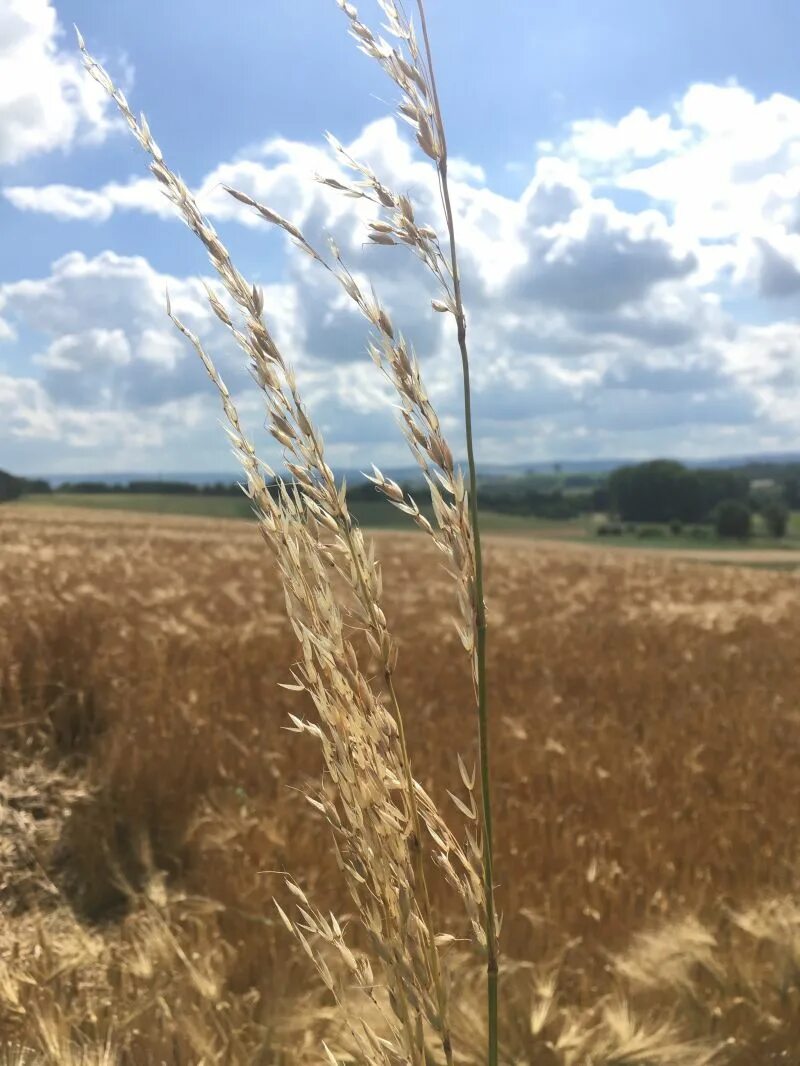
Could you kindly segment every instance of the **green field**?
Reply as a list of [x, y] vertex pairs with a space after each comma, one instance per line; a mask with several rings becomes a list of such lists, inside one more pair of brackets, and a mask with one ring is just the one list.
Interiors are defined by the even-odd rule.
[[661, 550], [699, 550], [728, 551], [757, 550], [784, 551], [788, 554], [800, 550], [800, 537], [790, 533], [785, 538], [779, 539], [761, 535], [757, 532], [746, 541], [727, 538], [720, 538], [713, 534], [703, 538], [693, 537], [687, 534], [673, 535], [665, 532], [662, 536], [652, 536], [640, 537], [634, 534], [629, 535], [601, 537], [588, 533], [584, 534], [599, 546]]
[[[244, 496], [112, 493], [54, 493], [48, 494], [25, 495], [20, 502], [42, 506], [59, 506], [209, 517], [248, 518], [251, 514], [250, 504]], [[488, 531], [558, 536], [569, 539], [587, 536], [585, 524], [580, 522], [551, 522], [531, 516], [527, 517], [486, 512], [483, 517], [484, 528]], [[410, 519], [377, 497], [374, 501], [359, 501], [351, 506], [352, 512], [363, 526], [371, 528], [404, 529], [413, 530], [414, 526]], [[430, 508], [421, 508], [431, 518]]]
[[20, 502], [42, 506], [57, 506], [130, 511], [149, 513], [189, 515], [190, 516], [247, 518], [251, 512], [246, 497], [163, 494], [158, 493], [148, 494], [110, 493], [106, 494], [53, 492], [49, 494], [35, 494], [23, 496]]
[[[524, 535], [533, 537], [590, 543], [605, 548], [630, 548], [679, 551], [688, 550], [739, 551], [743, 549], [779, 551], [789, 554], [800, 549], [800, 513], [793, 512], [787, 536], [780, 540], [767, 537], [757, 522], [752, 538], [746, 542], [716, 538], [710, 529], [706, 537], [694, 537], [687, 533], [672, 535], [665, 528], [662, 535], [641, 537], [635, 534], [602, 537], [595, 534], [592, 520], [586, 517], [564, 521], [553, 521], [530, 516], [511, 515], [485, 511], [482, 515], [482, 527], [485, 531]], [[249, 502], [243, 496], [113, 493], [55, 493], [24, 496], [20, 502], [41, 506], [59, 506], [223, 518], [248, 518], [251, 514]], [[413, 523], [404, 515], [377, 497], [373, 502], [360, 500], [351, 505], [352, 512], [364, 528], [414, 530]], [[422, 506], [423, 512], [432, 519], [430, 508]], [[787, 566], [795, 565], [787, 559]]]

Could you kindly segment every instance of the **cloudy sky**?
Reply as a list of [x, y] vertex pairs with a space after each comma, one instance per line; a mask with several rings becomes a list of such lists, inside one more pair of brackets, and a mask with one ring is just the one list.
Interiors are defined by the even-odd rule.
[[[333, 0], [0, 0], [0, 467], [34, 474], [232, 470], [210, 382], [164, 315], [164, 293], [202, 335], [239, 397], [252, 434], [263, 434], [258, 397], [203, 301], [202, 279], [210, 274], [203, 252], [149, 179], [141, 152], [80, 66], [71, 31], [73, 22], [148, 121], [171, 166], [191, 185], [245, 274], [262, 285], [273, 324], [336, 460], [341, 466], [406, 463], [389, 403], [367, 355], [365, 328], [328, 278], [222, 192], [222, 182], [243, 189], [303, 226], [316, 240], [333, 233], [352, 269], [367, 273], [422, 359], [428, 387], [459, 451], [459, 376], [451, 319], [431, 311], [432, 286], [415, 261], [400, 249], [363, 246], [368, 213], [313, 182], [313, 174], [340, 175], [322, 134], [330, 129], [390, 185], [412, 194], [421, 217], [440, 224], [435, 181], [392, 113], [394, 89], [352, 43]], [[470, 317], [480, 455], [496, 463], [671, 454], [698, 457], [800, 449], [800, 9], [794, 0], [595, 1], [496, 0], [428, 0], [450, 146], [464, 279]]]

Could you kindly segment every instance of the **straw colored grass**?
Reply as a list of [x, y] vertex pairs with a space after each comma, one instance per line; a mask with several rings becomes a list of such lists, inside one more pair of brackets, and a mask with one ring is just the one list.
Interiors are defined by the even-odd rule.
[[[319, 781], [323, 757], [312, 737], [285, 731], [298, 696], [281, 688], [297, 656], [276, 574], [252, 525], [202, 519], [152, 518], [7, 506], [0, 514], [0, 727], [2, 731], [0, 1044], [31, 1049], [30, 1062], [99, 1061], [108, 1041], [118, 1064], [323, 1062], [322, 1040], [343, 1060], [353, 1043], [311, 963], [271, 906], [274, 895], [287, 912], [295, 901], [280, 872], [288, 870], [324, 915], [333, 910], [353, 933], [352, 910], [321, 813], [298, 801], [297, 791]], [[710, 1048], [720, 1049], [714, 1063], [786, 1062], [798, 1044], [797, 858], [800, 775], [795, 661], [800, 622], [786, 591], [792, 576], [553, 548], [500, 538], [489, 542], [487, 564], [490, 616], [506, 637], [490, 651], [489, 670], [499, 709], [496, 756], [498, 846], [508, 963], [501, 985], [501, 1062], [701, 1063]], [[415, 714], [408, 744], [422, 786], [437, 795], [464, 794], [452, 740], [472, 762], [463, 719], [471, 692], [445, 605], [449, 580], [422, 536], [379, 536], [388, 618], [399, 648], [399, 695]], [[460, 1062], [485, 1062], [483, 979], [465, 943], [442, 945], [452, 979], [451, 1016]], [[460, 894], [433, 878], [431, 906], [457, 937], [469, 934]], [[316, 938], [323, 958], [338, 976], [344, 964]], [[359, 934], [355, 954], [370, 945]]]
[[[466, 824], [453, 831], [435, 799], [415, 777], [396, 680], [397, 644], [385, 619], [381, 566], [349, 510], [346, 489], [327, 463], [322, 437], [302, 396], [295, 369], [278, 347], [260, 289], [238, 271], [220, 237], [155, 141], [145, 116], [135, 117], [124, 94], [77, 36], [87, 73], [107, 92], [149, 160], [150, 171], [181, 218], [205, 248], [223, 292], [207, 287], [208, 305], [242, 351], [263, 398], [269, 432], [280, 447], [288, 483], [260, 460], [242, 425], [237, 406], [202, 341], [173, 314], [167, 297], [167, 314], [194, 349], [219, 394], [233, 449], [244, 471], [246, 492], [279, 572], [286, 610], [300, 653], [287, 688], [309, 697], [313, 716], [290, 715], [294, 730], [318, 740], [324, 762], [321, 783], [305, 790], [305, 799], [328, 823], [340, 873], [354, 905], [358, 932], [350, 937], [334, 915], [326, 916], [289, 875], [286, 884], [296, 901], [291, 914], [275, 901], [280, 919], [298, 941], [334, 1001], [354, 1052], [365, 1062], [424, 1066], [439, 1050], [447, 1066], [454, 1064], [450, 970], [442, 954], [457, 937], [439, 925], [431, 900], [431, 862], [462, 898], [473, 948], [486, 959], [487, 1066], [498, 1063], [498, 926], [495, 903], [484, 588], [473, 442], [466, 326], [447, 173], [447, 148], [422, 0], [416, 0], [423, 44], [403, 8], [391, 0], [379, 0], [389, 41], [363, 24], [351, 3], [339, 1], [359, 48], [379, 63], [401, 94], [398, 112], [413, 128], [420, 147], [436, 166], [447, 238], [445, 249], [431, 226], [418, 224], [409, 198], [384, 186], [367, 166], [338, 149], [346, 165], [363, 178], [356, 186], [321, 178], [338, 191], [370, 201], [389, 216], [370, 223], [370, 239], [378, 244], [406, 243], [428, 267], [441, 293], [432, 308], [452, 315], [461, 359], [469, 491], [441, 430], [439, 419], [424, 387], [420, 365], [371, 286], [367, 295], [345, 264], [333, 240], [329, 263], [293, 223], [235, 188], [226, 191], [292, 238], [295, 245], [336, 278], [372, 327], [369, 354], [399, 395], [404, 436], [427, 482], [436, 521], [435, 528], [398, 486], [374, 467], [374, 486], [430, 536], [455, 583], [460, 639], [469, 657], [478, 740], [477, 768], [470, 772], [458, 756], [464, 799], [449, 793]], [[344, 968], [344, 978], [332, 970], [325, 955], [330, 949]], [[356, 954], [359, 932], [369, 951]], [[354, 987], [362, 1002], [353, 1004]]]
[[[444, 128], [422, 0], [416, 3], [420, 34], [396, 0], [379, 0], [386, 38], [366, 26], [349, 0], [339, 0], [352, 36], [400, 92], [398, 110], [437, 173], [444, 238], [417, 218], [414, 205], [331, 139], [345, 180], [321, 177], [322, 184], [375, 206], [367, 234], [373, 244], [403, 246], [417, 256], [433, 281], [432, 309], [450, 317], [463, 380], [466, 475], [455, 464], [415, 354], [373, 287], [357, 281], [334, 242], [324, 254], [289, 220], [240, 191], [227, 189], [332, 276], [367, 321], [369, 355], [397, 395], [400, 427], [428, 486], [434, 520], [376, 467], [370, 480], [426, 537], [383, 541], [383, 558], [355, 522], [291, 363], [277, 344], [261, 290], [238, 271], [222, 240], [127, 99], [78, 38], [87, 71], [111, 96], [170, 203], [206, 251], [220, 288], [207, 287], [208, 305], [245, 357], [281, 456], [282, 480], [259, 458], [205, 343], [165, 306], [217, 390], [266, 556], [253, 556], [253, 528], [136, 523], [42, 525], [23, 509], [6, 512], [7, 624], [0, 623], [3, 754], [0, 812], [5, 830], [0, 885], [5, 895], [0, 1036], [11, 1057], [61, 1063], [248, 1063], [321, 1061], [379, 1066], [537, 1062], [688, 1066], [759, 1052], [791, 1026], [797, 955], [794, 858], [778, 851], [788, 833], [775, 830], [776, 780], [782, 777], [782, 803], [796, 788], [789, 724], [769, 682], [769, 727], [739, 691], [753, 692], [752, 632], [736, 638], [759, 616], [746, 599], [735, 624], [693, 607], [695, 574], [547, 558], [508, 545], [488, 563], [502, 643], [489, 646], [471, 418], [470, 368]], [[500, 966], [498, 899], [503, 905], [508, 956]], [[662, 680], [636, 670], [651, 659], [667, 670]], [[499, 741], [494, 770], [489, 761], [490, 721]], [[716, 578], [727, 603], [730, 575]], [[647, 608], [658, 587], [661, 614]]]

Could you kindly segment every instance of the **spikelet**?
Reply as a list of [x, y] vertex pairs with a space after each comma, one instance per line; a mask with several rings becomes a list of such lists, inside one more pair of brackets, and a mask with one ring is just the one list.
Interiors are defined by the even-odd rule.
[[[242, 427], [234, 401], [201, 342], [167, 307], [169, 316], [195, 350], [220, 395], [233, 449], [245, 472], [246, 490], [280, 570], [289, 620], [301, 648], [293, 682], [309, 696], [318, 717], [314, 724], [294, 716], [294, 729], [311, 734], [321, 746], [327, 774], [337, 787], [332, 794], [322, 787], [309, 799], [325, 816], [334, 836], [342, 869], [387, 991], [392, 1014], [392, 1038], [376, 1061], [404, 1060], [423, 1066], [430, 1031], [435, 1034], [447, 1062], [452, 1062], [447, 980], [440, 956], [442, 932], [435, 928], [428, 895], [421, 833], [424, 826], [440, 868], [461, 893], [477, 940], [485, 945], [482, 917], [487, 907], [473, 847], [462, 848], [412, 773], [400, 710], [392, 680], [397, 651], [380, 604], [380, 573], [371, 550], [349, 512], [344, 485], [339, 486], [325, 458], [324, 443], [303, 402], [292, 367], [284, 359], [266, 321], [261, 291], [238, 272], [221, 240], [180, 178], [168, 167], [145, 122], [136, 119], [106, 73], [81, 46], [87, 71], [110, 93], [138, 142], [151, 157], [150, 169], [188, 225], [206, 247], [209, 259], [242, 320], [238, 325], [215, 293], [209, 293], [209, 305], [245, 354], [265, 400], [268, 430], [283, 449], [285, 463], [295, 479], [291, 486], [278, 479], [271, 489], [263, 475], [273, 473], [260, 462]], [[335, 947], [366, 996], [371, 995], [372, 971], [357, 962], [331, 924], [304, 899], [299, 921], [281, 914], [329, 987], [333, 980], [313, 942], [319, 939]], [[232, 193], [315, 257], [320, 258], [293, 224], [243, 194]], [[382, 663], [385, 692], [375, 692], [351, 634], [361, 632]], [[389, 344], [395, 342], [390, 316], [373, 299], [368, 305], [372, 322]], [[453, 461], [446, 443], [438, 438], [429, 446], [447, 481]], [[360, 1033], [375, 1057], [383, 1045], [353, 1021], [348, 1023], [352, 1033]], [[415, 381], [419, 378], [403, 346], [396, 355]], [[382, 49], [355, 22], [354, 29], [366, 47]], [[333, 588], [337, 577], [346, 591], [343, 599]], [[411, 205], [400, 202], [404, 215], [413, 220]]]

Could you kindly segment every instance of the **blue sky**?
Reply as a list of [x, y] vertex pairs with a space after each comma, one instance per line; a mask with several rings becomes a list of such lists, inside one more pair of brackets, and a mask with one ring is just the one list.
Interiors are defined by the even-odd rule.
[[[800, 10], [788, 0], [763, 6], [748, 2], [506, 2], [489, 8], [472, 0], [431, 0], [429, 13], [451, 152], [473, 341], [479, 445], [484, 458], [502, 462], [666, 454], [694, 456], [800, 449], [800, 71], [793, 43], [800, 38]], [[334, 0], [238, 0], [234, 3], [68, 0], [0, 0], [0, 467], [33, 473], [231, 469], [209, 384], [163, 316], [164, 286], [213, 349], [257, 435], [262, 417], [257, 396], [203, 303], [200, 279], [209, 273], [202, 251], [151, 192], [141, 151], [81, 71], [70, 31], [73, 22], [149, 122], [170, 163], [193, 188], [246, 274], [263, 285], [284, 350], [291, 356], [338, 464], [406, 463], [387, 399], [364, 352], [367, 335], [336, 292], [286, 245], [228, 202], [219, 183], [238, 184], [319, 236], [333, 232], [354, 268], [374, 275], [382, 296], [416, 345], [434, 399], [459, 451], [458, 378], [449, 325], [430, 312], [431, 284], [398, 249], [364, 249], [364, 209], [328, 195], [313, 182], [313, 171], [337, 172], [321, 134], [329, 129], [397, 187], [411, 191], [431, 222], [438, 223], [435, 184], [392, 113], [397, 91], [353, 45]], [[364, 3], [363, 18], [377, 24], [373, 5]]]

